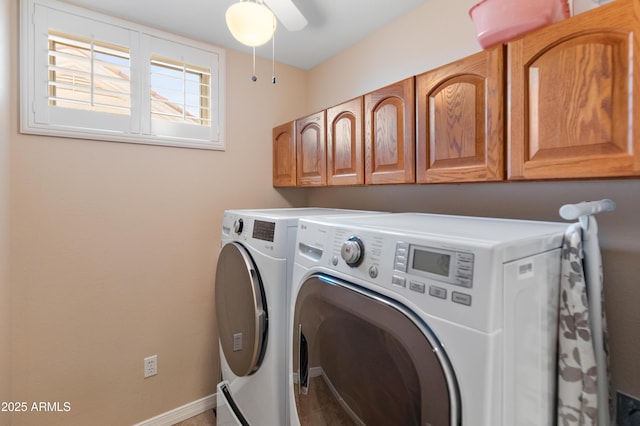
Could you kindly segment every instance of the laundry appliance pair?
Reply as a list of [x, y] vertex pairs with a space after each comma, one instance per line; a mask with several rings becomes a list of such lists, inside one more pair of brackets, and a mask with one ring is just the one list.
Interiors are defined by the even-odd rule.
[[278, 211], [227, 211], [224, 216], [222, 245], [216, 277], [216, 305], [221, 347], [222, 381], [218, 386], [218, 425], [369, 425], [472, 426], [521, 425], [544, 426], [553, 424], [557, 309], [561, 249], [567, 224], [559, 223], [411, 213], [375, 213], [287, 209]]

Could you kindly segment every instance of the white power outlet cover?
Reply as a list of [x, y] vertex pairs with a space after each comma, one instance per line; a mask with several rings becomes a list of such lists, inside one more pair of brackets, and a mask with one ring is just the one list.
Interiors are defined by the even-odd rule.
[[157, 374], [157, 355], [155, 355], [148, 357], [144, 358], [144, 378], [148, 378], [149, 377]]

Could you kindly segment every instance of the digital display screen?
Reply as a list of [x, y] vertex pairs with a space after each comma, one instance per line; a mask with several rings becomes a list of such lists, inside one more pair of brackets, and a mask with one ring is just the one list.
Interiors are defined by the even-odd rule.
[[447, 254], [428, 251], [425, 250], [415, 249], [413, 253], [413, 257], [412, 268], [418, 270], [447, 277], [449, 274], [451, 255]]
[[258, 239], [270, 242], [274, 241], [275, 226], [275, 222], [270, 222], [258, 220], [255, 220], [253, 230], [252, 237]]

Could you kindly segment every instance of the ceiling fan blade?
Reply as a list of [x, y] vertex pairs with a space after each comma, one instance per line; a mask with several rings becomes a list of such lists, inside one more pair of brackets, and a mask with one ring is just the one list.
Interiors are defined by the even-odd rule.
[[292, 0], [263, 0], [265, 4], [269, 7], [286, 29], [290, 31], [299, 31], [306, 27], [307, 23], [308, 23], [306, 19], [295, 5]]

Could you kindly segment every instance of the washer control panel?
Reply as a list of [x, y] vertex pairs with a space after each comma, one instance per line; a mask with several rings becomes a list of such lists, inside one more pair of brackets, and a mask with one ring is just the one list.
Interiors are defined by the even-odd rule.
[[[437, 299], [445, 300], [450, 299], [452, 302], [468, 306], [472, 305], [472, 297], [469, 291], [473, 286], [473, 274], [475, 257], [473, 253], [416, 245], [405, 242], [396, 242], [395, 249], [391, 284], [398, 287], [406, 288], [410, 291], [428, 295]], [[458, 291], [453, 291], [447, 285], [453, 285], [462, 288]]]
[[[330, 266], [353, 275], [392, 289], [405, 291], [409, 297], [422, 295], [434, 301], [446, 301], [469, 307], [473, 306], [474, 268], [477, 256], [470, 250], [466, 251], [459, 248], [430, 246], [426, 244], [417, 244], [413, 241], [399, 241], [382, 233], [356, 232], [347, 228], [335, 227], [331, 252], [329, 259]], [[321, 253], [316, 259], [321, 260]], [[304, 243], [299, 247], [305, 247]]]
[[426, 318], [443, 320], [443, 328], [455, 323], [483, 332], [493, 333], [504, 329], [506, 318], [513, 318], [516, 313], [515, 295], [526, 294], [524, 289], [529, 289], [539, 296], [557, 286], [559, 261], [554, 251], [561, 248], [566, 224], [425, 214], [404, 214], [400, 213], [359, 218], [304, 218], [299, 220], [293, 274], [293, 287], [313, 274], [325, 274], [401, 303]]
[[[401, 241], [390, 239], [388, 235], [365, 232], [354, 232], [348, 229], [335, 228], [332, 254], [330, 258], [331, 266], [362, 278], [397, 291], [405, 291], [408, 297], [421, 295], [429, 300], [455, 304], [469, 307], [473, 307], [474, 267], [477, 256], [470, 250], [466, 251], [455, 248], [417, 244], [413, 241]], [[381, 273], [381, 269], [387, 273]]]
[[326, 223], [321, 219], [300, 219], [297, 235], [294, 275], [302, 276], [314, 271], [328, 274], [365, 287], [413, 306], [430, 315], [470, 327], [484, 330], [493, 329], [493, 317], [500, 314], [500, 309], [491, 302], [497, 294], [493, 284], [495, 263], [490, 249], [472, 241], [437, 238], [424, 235], [396, 232], [338, 224]]
[[470, 253], [418, 246], [403, 242], [398, 242], [396, 245], [394, 263], [394, 271], [416, 275], [425, 277], [466, 288], [473, 288], [473, 276], [474, 254]]

